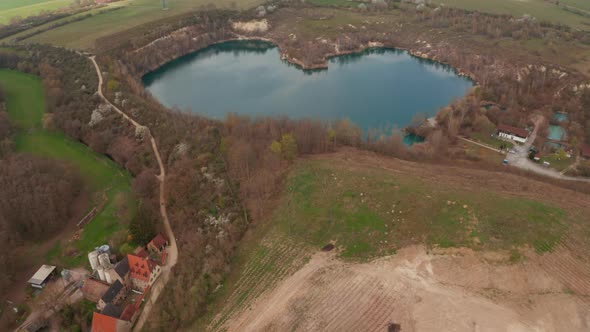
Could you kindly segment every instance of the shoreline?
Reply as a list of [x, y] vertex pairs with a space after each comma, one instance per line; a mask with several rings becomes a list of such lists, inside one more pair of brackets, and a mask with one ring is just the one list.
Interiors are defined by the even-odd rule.
[[[278, 48], [280, 55], [280, 59], [298, 67], [302, 70], [306, 71], [321, 70], [329, 70], [329, 60], [336, 57], [354, 54], [359, 54], [371, 49], [383, 49], [400, 50], [405, 52], [409, 55], [416, 58], [435, 62], [452, 68], [456, 75], [472, 80], [474, 88], [480, 86], [478, 81], [473, 74], [468, 73], [446, 62], [441, 61], [427, 53], [412, 49], [393, 45], [389, 45], [379, 42], [370, 42], [366, 44], [362, 44], [353, 50], [339, 51], [324, 54], [321, 58], [321, 63], [316, 63], [310, 64], [291, 55], [282, 45], [272, 38], [260, 36], [248, 36], [236, 34], [234, 38], [226, 38], [211, 42], [202, 47], [200, 47], [166, 61], [159, 62], [157, 66], [146, 71], [140, 74], [140, 81], [145, 76], [155, 71], [169, 63], [183, 57], [203, 50], [212, 46], [234, 41], [260, 41], [269, 43]], [[338, 49], [335, 43], [333, 48]], [[198, 36], [191, 39], [196, 40]]]

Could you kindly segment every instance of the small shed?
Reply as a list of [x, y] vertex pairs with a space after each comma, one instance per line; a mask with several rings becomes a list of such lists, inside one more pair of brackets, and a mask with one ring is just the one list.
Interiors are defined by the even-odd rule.
[[582, 157], [586, 159], [590, 159], [590, 144], [588, 145], [586, 145], [582, 146], [581, 151]]
[[46, 284], [56, 272], [56, 266], [46, 265], [42, 265], [32, 277], [27, 282], [33, 287], [41, 289], [45, 287]]

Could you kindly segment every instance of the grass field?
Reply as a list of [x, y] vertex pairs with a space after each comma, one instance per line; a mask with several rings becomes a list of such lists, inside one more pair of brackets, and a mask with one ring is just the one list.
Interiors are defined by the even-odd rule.
[[[80, 255], [67, 256], [63, 254], [62, 245], [58, 244], [47, 255], [50, 261], [71, 267], [83, 264], [86, 260], [85, 256], [86, 252], [101, 244], [105, 243], [113, 234], [119, 231], [124, 232], [127, 227], [118, 221], [124, 217], [121, 213], [134, 214], [136, 206], [131, 191], [131, 176], [111, 160], [95, 153], [86, 146], [67, 137], [63, 133], [42, 129], [42, 121], [45, 105], [45, 99], [42, 83], [38, 77], [14, 71], [0, 70], [0, 81], [7, 94], [7, 108], [11, 119], [20, 129], [15, 140], [15, 146], [17, 151], [68, 161], [77, 167], [90, 188], [95, 194], [93, 205], [98, 205], [106, 196], [107, 202], [103, 209], [84, 229], [79, 240], [69, 244], [68, 251], [78, 251]], [[64, 239], [63, 243], [67, 243], [69, 239]]]
[[[422, 244], [432, 248], [466, 247], [479, 251], [498, 250], [517, 254], [521, 248], [530, 248], [538, 254], [551, 252], [570, 229], [584, 220], [583, 214], [561, 206], [522, 195], [515, 196], [485, 186], [458, 184], [454, 181], [412, 171], [415, 167], [392, 169], [386, 164], [380, 167], [349, 162], [342, 159], [337, 162], [327, 157], [297, 162], [288, 179], [282, 202], [267, 222], [257, 226], [253, 234], [245, 239], [232, 263], [232, 272], [217, 294], [209, 315], [197, 323], [197, 330], [224, 330], [224, 326], [239, 312], [248, 308], [258, 296], [297, 271], [307, 262], [310, 256], [328, 243], [334, 243], [341, 259], [354, 262], [363, 262], [379, 257], [393, 254], [409, 245]], [[457, 172], [455, 176], [474, 176]], [[584, 229], [590, 231], [588, 224]]]
[[8, 24], [12, 18], [17, 17], [24, 18], [30, 16], [36, 15], [44, 11], [51, 11], [68, 6], [74, 2], [73, 0], [0, 0], [0, 24]]
[[[442, 1], [436, 0], [434, 4], [442, 3], [448, 7], [454, 7], [498, 14], [507, 14], [519, 17], [525, 14], [531, 15], [538, 19], [567, 25], [584, 30], [590, 29], [590, 17], [586, 17], [567, 11], [561, 7], [543, 0], [528, 0], [526, 1], [518, 0], [446, 0]], [[582, 0], [567, 0], [559, 2], [586, 10], [590, 7], [590, 2]]]
[[286, 235], [313, 246], [320, 247], [334, 240], [342, 250], [342, 256], [353, 258], [370, 258], [389, 254], [406, 245], [422, 242], [430, 246], [450, 247], [455, 245], [477, 249], [505, 249], [524, 245], [534, 246], [539, 251], [549, 251], [562, 234], [567, 217], [564, 209], [527, 199], [507, 197], [483, 190], [475, 190], [467, 193], [434, 185], [410, 176], [392, 177], [388, 172], [375, 170], [353, 170], [318, 161], [299, 164], [290, 180], [286, 203], [277, 212], [274, 222]]
[[236, 4], [236, 8], [247, 8], [252, 7], [262, 2], [261, 0], [221, 0], [217, 1], [203, 0], [168, 0], [168, 10], [162, 11], [161, 0], [129, 0], [122, 3], [116, 3], [112, 5], [126, 5], [122, 9], [98, 15], [51, 30], [28, 39], [27, 41], [49, 43], [77, 49], [91, 49], [94, 45], [94, 41], [98, 38], [110, 35], [150, 22], [168, 17], [182, 14], [213, 3], [218, 8], [229, 8]]

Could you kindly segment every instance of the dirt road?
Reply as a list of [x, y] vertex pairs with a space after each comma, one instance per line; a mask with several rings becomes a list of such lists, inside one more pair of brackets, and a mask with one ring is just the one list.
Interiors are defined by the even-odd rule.
[[162, 267], [162, 274], [152, 287], [149, 298], [145, 305], [139, 318], [134, 328], [134, 331], [140, 331], [150, 314], [152, 308], [165, 284], [166, 284], [170, 277], [172, 267], [177, 264], [178, 256], [178, 250], [175, 236], [170, 224], [166, 209], [165, 186], [165, 181], [166, 173], [157, 144], [148, 127], [143, 126], [136, 121], [112, 103], [103, 95], [102, 90], [103, 80], [102, 73], [94, 55], [89, 57], [94, 65], [99, 79], [98, 89], [97, 93], [105, 103], [131, 123], [137, 128], [139, 127], [146, 128], [149, 134], [151, 145], [159, 166], [160, 173], [157, 177], [160, 183], [160, 212], [167, 236], [170, 244], [167, 249], [168, 253], [166, 265]]

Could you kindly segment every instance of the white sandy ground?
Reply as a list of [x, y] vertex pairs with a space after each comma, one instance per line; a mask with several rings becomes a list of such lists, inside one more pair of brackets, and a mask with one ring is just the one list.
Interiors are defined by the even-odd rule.
[[[493, 332], [550, 331], [560, 332], [590, 331], [590, 308], [588, 296], [576, 296], [560, 276], [560, 271], [548, 271], [543, 260], [530, 258], [521, 263], [509, 264], [507, 253], [482, 253], [464, 249], [429, 252], [423, 247], [413, 246], [399, 251], [396, 255], [365, 263], [346, 263], [336, 259], [334, 253], [317, 252], [305, 266], [270, 289], [228, 320], [223, 329], [235, 331], [386, 331], [390, 322], [401, 324], [401, 332], [422, 331]], [[573, 281], [581, 292], [587, 291], [583, 274]], [[559, 253], [553, 255], [559, 259]]]

